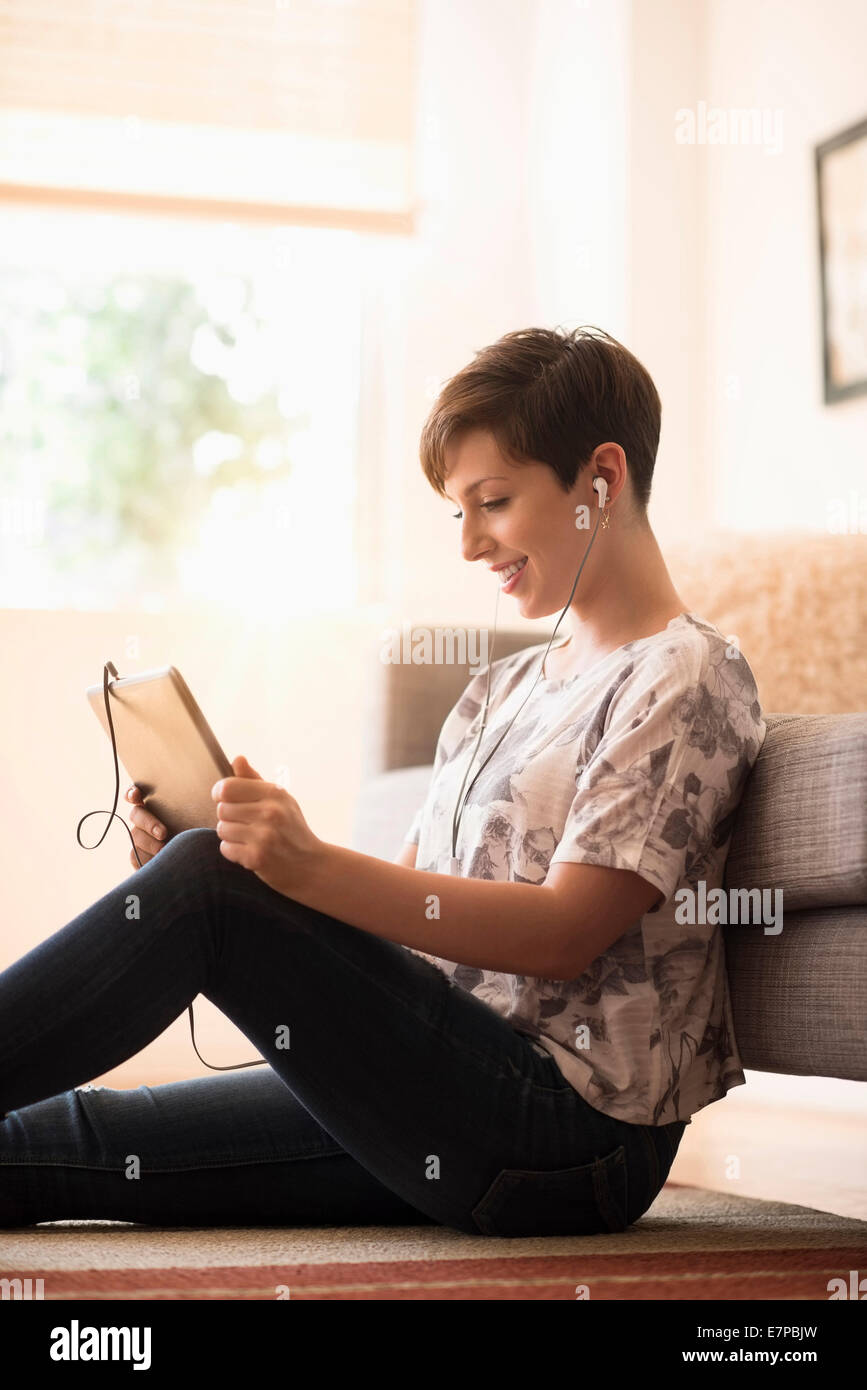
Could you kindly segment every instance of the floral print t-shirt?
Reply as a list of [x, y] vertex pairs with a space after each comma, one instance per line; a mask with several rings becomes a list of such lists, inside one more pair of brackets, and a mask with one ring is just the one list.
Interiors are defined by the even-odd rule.
[[[744, 658], [714, 626], [689, 612], [674, 617], [661, 632], [620, 646], [578, 676], [545, 679], [541, 672], [546, 642], [492, 662], [487, 726], [465, 788], [526, 698], [522, 711], [471, 789], [459, 824], [455, 872], [471, 877], [542, 885], [552, 863], [573, 862], [632, 870], [663, 892], [662, 902], [633, 924], [578, 977], [567, 981], [501, 973], [426, 956], [459, 986], [482, 1000], [553, 1057], [563, 1075], [595, 1109], [636, 1124], [661, 1125], [689, 1117], [745, 1080], [734, 1032], [720, 924], [685, 924], [682, 888], [700, 894], [720, 887], [742, 789], [767, 732], [752, 671]], [[416, 866], [420, 871], [451, 872], [453, 811], [480, 727], [489, 667], [485, 665], [472, 679], [440, 729], [428, 794], [405, 838], [418, 844]]]

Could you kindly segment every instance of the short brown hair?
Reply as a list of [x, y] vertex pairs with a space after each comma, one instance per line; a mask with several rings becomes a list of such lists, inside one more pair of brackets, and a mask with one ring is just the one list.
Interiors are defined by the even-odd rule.
[[444, 384], [427, 418], [420, 437], [420, 461], [427, 480], [444, 497], [447, 446], [475, 427], [492, 433], [503, 456], [514, 463], [536, 460], [550, 465], [568, 492], [598, 445], [612, 440], [624, 449], [637, 509], [646, 514], [661, 427], [661, 401], [648, 371], [619, 341], [592, 325], [567, 331], [532, 328], [510, 332], [476, 354], [473, 360]]

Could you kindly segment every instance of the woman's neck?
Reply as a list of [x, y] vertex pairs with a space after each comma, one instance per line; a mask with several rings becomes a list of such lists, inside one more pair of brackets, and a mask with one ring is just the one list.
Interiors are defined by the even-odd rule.
[[[546, 677], [555, 679], [582, 672], [602, 657], [628, 642], [652, 635], [664, 629], [671, 619], [689, 609], [674, 587], [655, 537], [648, 526], [626, 530], [603, 552], [605, 565], [591, 593], [572, 605], [564, 616], [556, 648], [553, 644], [545, 663]], [[562, 656], [555, 657], [555, 651], [562, 651]]]

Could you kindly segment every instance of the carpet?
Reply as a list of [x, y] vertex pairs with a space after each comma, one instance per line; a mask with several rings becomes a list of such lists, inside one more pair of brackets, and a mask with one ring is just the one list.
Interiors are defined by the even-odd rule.
[[829, 1300], [828, 1281], [867, 1268], [867, 1223], [799, 1206], [748, 1198], [667, 1183], [643, 1218], [621, 1235], [509, 1239], [476, 1238], [442, 1227], [206, 1228], [158, 1228], [115, 1222], [53, 1222], [0, 1233], [0, 1276], [42, 1280], [44, 1300], [170, 1301], [237, 1300], [575, 1300], [581, 1288], [593, 1300]]

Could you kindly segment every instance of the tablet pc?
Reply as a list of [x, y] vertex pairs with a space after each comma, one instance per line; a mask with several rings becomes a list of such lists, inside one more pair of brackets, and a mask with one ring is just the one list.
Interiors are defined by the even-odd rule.
[[[217, 807], [210, 794], [214, 783], [221, 777], [234, 775], [232, 767], [178, 670], [173, 666], [108, 681], [108, 696], [119, 759], [131, 779], [140, 788], [144, 805], [174, 834], [189, 828], [217, 828]], [[110, 737], [102, 683], [87, 688], [87, 698], [106, 733]]]

